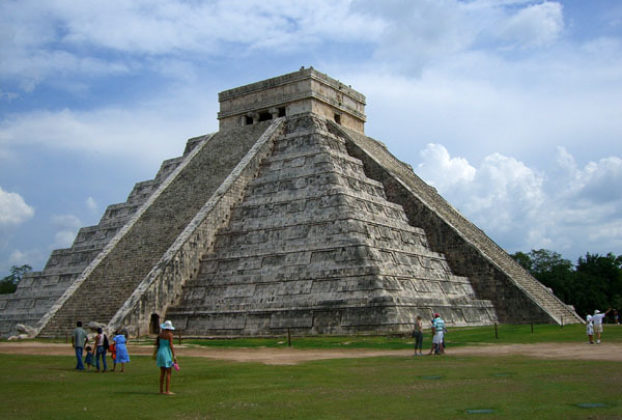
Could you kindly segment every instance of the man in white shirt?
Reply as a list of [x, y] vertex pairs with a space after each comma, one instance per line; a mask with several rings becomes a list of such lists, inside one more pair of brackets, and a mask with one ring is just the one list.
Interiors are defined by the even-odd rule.
[[594, 332], [596, 336], [596, 343], [599, 344], [600, 342], [601, 334], [603, 330], [602, 322], [604, 318], [611, 310], [611, 308], [607, 309], [604, 313], [602, 313], [598, 310], [594, 310], [594, 315], [592, 316], [592, 320], [594, 327]]

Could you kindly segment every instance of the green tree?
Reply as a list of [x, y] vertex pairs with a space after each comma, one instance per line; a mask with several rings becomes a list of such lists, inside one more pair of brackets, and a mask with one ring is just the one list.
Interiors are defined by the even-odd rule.
[[531, 257], [529, 255], [519, 251], [515, 253], [510, 255], [513, 259], [517, 261], [522, 267], [531, 273], [533, 264]]
[[17, 286], [25, 274], [31, 271], [32, 267], [26, 264], [21, 266], [12, 266], [9, 275], [0, 280], [0, 294], [4, 294], [11, 293], [15, 292]]
[[569, 260], [565, 259], [558, 253], [549, 250], [542, 249], [538, 250], [532, 250], [529, 254], [532, 259], [532, 275], [546, 286], [552, 289], [554, 293], [559, 299], [568, 304], [576, 305], [575, 292], [576, 292], [573, 265]]
[[592, 309], [598, 309], [603, 310], [610, 307], [615, 308], [622, 308], [622, 256], [617, 257], [613, 254], [609, 253], [605, 256], [587, 253], [585, 257], [580, 257], [576, 268], [577, 278], [577, 283], [584, 283], [589, 286]]
[[531, 258], [532, 264], [531, 272], [535, 275], [537, 275], [554, 272], [559, 272], [557, 273], [572, 271], [573, 265], [570, 260], [564, 259], [559, 253], [549, 250], [542, 249], [530, 251], [528, 255]]
[[573, 304], [573, 282], [573, 266], [571, 262], [565, 259], [558, 253], [544, 249], [538, 250], [532, 250], [527, 254], [520, 252], [511, 255], [514, 259], [544, 285], [552, 289], [556, 296], [566, 303]]
[[551, 288], [556, 296], [566, 303], [573, 305], [578, 313], [583, 316], [593, 313], [594, 309], [604, 310], [610, 307], [620, 309], [622, 305], [622, 256], [616, 256], [610, 253], [605, 256], [587, 253], [585, 257], [579, 257], [576, 267], [569, 261], [556, 252], [544, 249], [533, 250], [528, 253], [517, 252], [511, 256], [522, 266], [544, 285]]

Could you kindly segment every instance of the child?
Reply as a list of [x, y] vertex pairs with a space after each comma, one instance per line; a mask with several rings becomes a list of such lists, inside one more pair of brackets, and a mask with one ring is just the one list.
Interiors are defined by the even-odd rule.
[[85, 362], [87, 366], [87, 370], [90, 370], [90, 367], [93, 366], [94, 359], [94, 355], [91, 347], [87, 345], [86, 350], [86, 355]]
[[587, 315], [586, 320], [586, 333], [588, 336], [589, 342], [590, 344], [594, 344], [593, 336], [594, 334], [594, 328], [593, 324], [592, 317], [591, 315]]
[[111, 358], [113, 362], [113, 367], [112, 372], [115, 372], [116, 368], [116, 345], [114, 341], [112, 341], [109, 345], [109, 349]]

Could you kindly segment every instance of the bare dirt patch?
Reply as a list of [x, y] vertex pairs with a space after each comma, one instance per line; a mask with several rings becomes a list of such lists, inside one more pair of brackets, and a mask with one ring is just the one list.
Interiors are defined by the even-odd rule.
[[[395, 356], [399, 357], [412, 356], [412, 351], [408, 350], [331, 349], [259, 348], [214, 348], [197, 346], [177, 345], [176, 348], [178, 356], [206, 357], [211, 359], [241, 362], [252, 362], [276, 365], [288, 365], [317, 360], [348, 358], [360, 358], [386, 356]], [[622, 361], [622, 344], [606, 343], [592, 345], [585, 343], [541, 343], [533, 344], [489, 345], [450, 348], [446, 350], [448, 355], [496, 356], [511, 355], [522, 355], [536, 358], [551, 359], [592, 360]], [[9, 354], [54, 355], [72, 355], [73, 351], [70, 344], [36, 342], [26, 341], [24, 342], [0, 342], [0, 353]], [[130, 344], [128, 349], [131, 355], [151, 355], [154, 347], [143, 345], [134, 345]]]
[[501, 355], [522, 355], [537, 358], [546, 359], [591, 360], [622, 361], [622, 344], [612, 343], [590, 344], [586, 342], [584, 343], [549, 343], [527, 344], [492, 345], [465, 347], [459, 347], [451, 350], [451, 354], [503, 356]]

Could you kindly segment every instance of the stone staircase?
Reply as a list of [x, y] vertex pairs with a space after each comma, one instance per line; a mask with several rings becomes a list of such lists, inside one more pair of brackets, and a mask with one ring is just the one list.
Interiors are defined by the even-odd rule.
[[425, 227], [432, 249], [445, 254], [450, 265], [456, 274], [469, 277], [478, 296], [493, 301], [499, 318], [501, 322], [537, 322], [574, 323], [583, 322], [571, 306], [566, 305], [547, 288], [536, 280], [481, 230], [471, 223], [439, 195], [435, 189], [427, 184], [414, 174], [411, 167], [398, 160], [388, 152], [382, 143], [353, 131], [331, 124], [330, 129], [347, 139], [349, 151], [364, 161], [366, 172], [372, 177], [380, 181], [390, 191], [389, 200], [402, 204], [412, 225]]
[[402, 207], [386, 200], [383, 184], [365, 176], [361, 161], [348, 155], [344, 141], [326, 131], [324, 120], [307, 116], [289, 120], [287, 133], [277, 139], [272, 156], [264, 161], [258, 177], [248, 185], [243, 201], [234, 207], [228, 227], [219, 231], [213, 251], [203, 257], [199, 274], [185, 283], [180, 302], [167, 311], [166, 317], [187, 335], [265, 335], [282, 334], [288, 328], [296, 333], [319, 334], [409, 332], [417, 314], [429, 318], [434, 311], [441, 311], [449, 322], [455, 325], [489, 324], [496, 320], [491, 302], [476, 299], [468, 279], [453, 275], [443, 255], [429, 250], [424, 230], [410, 226]]
[[[89, 264], [95, 259], [109, 242], [130, 219], [137, 210], [177, 166], [182, 161], [183, 156], [164, 161], [154, 179], [137, 183], [129, 195], [126, 202], [108, 206], [102, 217], [97, 225], [81, 228], [70, 248], [53, 250], [43, 270], [29, 273], [22, 280], [14, 294], [0, 296], [0, 336], [8, 336], [16, 333], [15, 328], [16, 324], [35, 326], [54, 304], [75, 281]], [[189, 139], [186, 151], [187, 154], [196, 143], [196, 139]]]
[[[72, 329], [76, 320], [108, 323], [131, 295], [139, 284], [158, 262], [191, 220], [219, 186], [239, 160], [248, 150], [269, 124], [265, 123], [254, 126], [189, 140], [182, 162], [177, 162], [170, 174], [150, 193], [155, 184], [138, 184], [132, 195], [135, 199], [129, 205], [138, 208], [123, 227], [57, 301], [40, 322], [40, 337], [62, 336]], [[110, 209], [110, 217], [128, 214], [126, 206]], [[149, 197], [141, 207], [137, 205], [143, 197]]]

